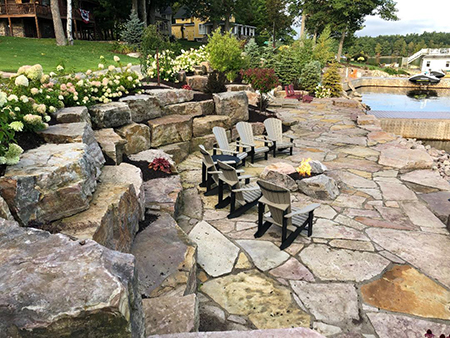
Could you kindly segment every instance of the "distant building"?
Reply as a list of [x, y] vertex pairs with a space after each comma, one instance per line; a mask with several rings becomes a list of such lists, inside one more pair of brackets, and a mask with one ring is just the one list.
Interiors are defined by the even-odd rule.
[[[213, 23], [199, 19], [191, 15], [191, 12], [187, 6], [182, 6], [174, 16], [175, 22], [172, 26], [172, 34], [178, 39], [185, 39], [189, 41], [199, 41], [203, 40], [212, 33], [213, 27]], [[256, 34], [256, 27], [242, 24], [236, 23], [234, 17], [230, 17], [231, 33], [240, 38], [245, 38], [254, 37]], [[218, 24], [223, 30], [225, 26], [225, 22], [223, 21]]]
[[157, 10], [156, 13], [156, 24], [158, 28], [158, 31], [163, 34], [169, 36], [172, 34], [172, 9], [170, 6], [162, 10]]
[[436, 49], [430, 49], [426, 48], [422, 49], [413, 55], [409, 57], [407, 63], [409, 64], [418, 59], [421, 58], [421, 65], [420, 67], [422, 71], [426, 71], [430, 69], [435, 70], [441, 70], [445, 71], [450, 72], [450, 49], [446, 48]]
[[[0, 36], [7, 36], [45, 38], [54, 37], [54, 33], [52, 17], [50, 6], [50, 0], [0, 0]], [[75, 0], [73, 3], [73, 28], [74, 38], [83, 39], [95, 39], [95, 19], [93, 15], [93, 9], [96, 3], [90, 0]], [[64, 25], [67, 17], [67, 4], [66, 0], [59, 0], [59, 6], [62, 20]]]

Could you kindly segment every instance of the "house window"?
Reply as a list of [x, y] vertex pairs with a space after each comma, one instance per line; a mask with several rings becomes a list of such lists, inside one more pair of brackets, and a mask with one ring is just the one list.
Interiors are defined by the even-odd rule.
[[205, 35], [206, 33], [206, 28], [204, 24], [199, 24], [199, 34]]
[[427, 61], [426, 66], [426, 67], [430, 67], [431, 63], [431, 61]]

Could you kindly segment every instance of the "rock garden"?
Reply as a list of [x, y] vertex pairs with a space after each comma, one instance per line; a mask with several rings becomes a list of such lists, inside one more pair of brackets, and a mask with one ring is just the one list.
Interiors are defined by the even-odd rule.
[[[211, 91], [221, 75], [210, 70], [203, 51], [191, 52], [175, 60], [170, 75], [154, 73], [153, 59], [149, 57], [146, 74], [120, 62], [106, 69], [74, 75], [59, 73], [45, 75], [39, 66], [25, 67], [0, 87], [2, 140], [0, 151], [0, 262], [0, 337], [57, 337], [68, 336], [111, 337], [240, 337], [421, 337], [428, 331], [450, 333], [450, 201], [450, 184], [448, 180], [448, 155], [412, 140], [406, 140], [383, 131], [377, 118], [366, 114], [358, 100], [333, 97], [332, 89], [314, 85], [308, 89], [317, 94], [312, 102], [289, 98], [289, 91], [277, 86], [273, 69], [253, 70], [241, 74], [247, 83], [219, 83], [220, 91]], [[250, 121], [253, 134], [264, 138], [266, 117], [281, 119], [284, 130], [295, 136], [293, 149], [241, 166], [241, 174], [268, 181], [289, 190], [293, 208], [319, 202], [314, 215], [312, 236], [302, 232], [286, 250], [280, 250], [282, 229], [275, 226], [256, 239], [258, 211], [256, 206], [237, 218], [229, 219], [228, 209], [216, 209], [217, 195], [206, 194], [201, 186], [203, 159], [198, 149], [201, 144], [212, 154], [217, 142], [212, 127], [224, 127], [228, 141], [237, 141], [237, 122]], [[196, 65], [185, 72], [175, 66], [194, 58]], [[231, 78], [238, 73], [234, 65], [220, 70]], [[334, 65], [324, 80], [334, 81]], [[213, 65], [215, 52], [206, 48]], [[175, 77], [185, 85], [172, 86]], [[312, 69], [321, 69], [320, 64], [308, 65]]]

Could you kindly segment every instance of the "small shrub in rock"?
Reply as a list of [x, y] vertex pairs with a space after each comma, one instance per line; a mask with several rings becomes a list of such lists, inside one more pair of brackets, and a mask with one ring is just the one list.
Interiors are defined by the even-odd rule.
[[171, 173], [171, 166], [168, 160], [164, 158], [155, 158], [149, 165], [149, 169], [153, 169], [155, 171], [160, 171], [169, 174]]
[[279, 80], [275, 73], [273, 69], [261, 68], [253, 68], [242, 72], [243, 79], [252, 85], [253, 89], [254, 89], [260, 92], [260, 111], [263, 111], [263, 95], [267, 93], [278, 86]]
[[192, 90], [192, 87], [187, 84], [186, 84], [182, 86], [182, 89], [188, 90]]
[[319, 61], [314, 61], [307, 63], [303, 69], [301, 74], [300, 83], [303, 89], [307, 91], [311, 94], [314, 94], [317, 86], [320, 82], [321, 78], [321, 66]]
[[217, 93], [226, 92], [227, 90], [226, 85], [225, 87], [226, 78], [223, 72], [214, 71], [208, 75], [208, 79], [205, 90], [207, 94], [208, 93], [212, 94], [213, 93]]
[[130, 45], [138, 45], [142, 42], [142, 38], [144, 30], [144, 23], [140, 21], [136, 12], [132, 10], [129, 20], [125, 23], [124, 28], [120, 34], [121, 39], [126, 42]]
[[236, 37], [229, 32], [222, 34], [220, 28], [213, 32], [213, 33], [209, 40], [206, 50], [209, 54], [209, 60], [213, 69], [226, 74], [227, 79], [231, 82], [233, 81], [238, 71], [240, 71], [244, 63], [244, 60], [242, 56], [242, 51], [240, 42], [236, 38]]
[[334, 62], [328, 69], [325, 73], [322, 80], [322, 85], [325, 89], [329, 89], [330, 91], [331, 97], [340, 97], [342, 93], [343, 88], [342, 90], [341, 80], [340, 76], [338, 72], [337, 66]]

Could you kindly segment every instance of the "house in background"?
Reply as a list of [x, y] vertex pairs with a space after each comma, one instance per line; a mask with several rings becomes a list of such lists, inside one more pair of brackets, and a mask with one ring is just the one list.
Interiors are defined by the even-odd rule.
[[420, 58], [421, 58], [421, 68], [422, 72], [430, 70], [428, 69], [435, 70], [442, 70], [450, 73], [450, 49], [446, 48], [436, 49], [424, 48], [426, 49], [422, 49], [413, 55], [407, 58], [407, 65]]
[[[191, 12], [187, 6], [182, 6], [174, 16], [175, 22], [172, 26], [172, 34], [178, 39], [185, 39], [189, 41], [202, 41], [213, 32], [213, 23], [202, 20], [192, 16]], [[236, 24], [234, 16], [230, 18], [231, 28], [231, 32], [239, 38], [245, 38], [254, 37], [256, 34], [256, 27], [237, 23]], [[225, 26], [225, 22], [220, 22], [219, 25], [223, 30]]]
[[[53, 23], [49, 0], [0, 0], [0, 36], [32, 37], [37, 38], [47, 38], [54, 37]], [[73, 31], [75, 39], [95, 39], [95, 19], [92, 13], [96, 2], [89, 0], [75, 0], [73, 4]], [[67, 11], [67, 4], [66, 0], [59, 0], [59, 4], [62, 21], [64, 26], [66, 25]]]
[[156, 24], [159, 32], [169, 37], [172, 33], [172, 8], [169, 6], [163, 10], [157, 10], [156, 13]]

